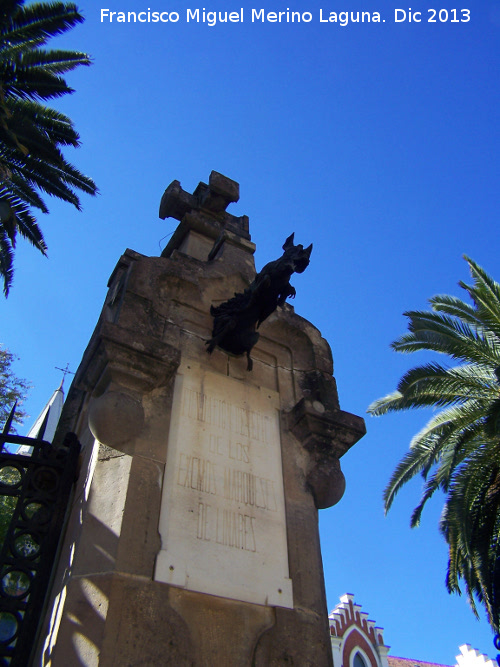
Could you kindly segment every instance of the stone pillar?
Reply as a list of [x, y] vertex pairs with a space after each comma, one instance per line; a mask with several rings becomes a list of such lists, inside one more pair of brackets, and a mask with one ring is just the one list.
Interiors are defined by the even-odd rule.
[[253, 351], [253, 371], [246, 371], [246, 358], [230, 356], [218, 347], [208, 356], [205, 344], [213, 329], [210, 308], [243, 291], [256, 276], [247, 216], [234, 217], [225, 208], [239, 197], [239, 184], [213, 171], [208, 184], [200, 183], [193, 194], [186, 193], [175, 180], [164, 193], [159, 217], [172, 216], [181, 222], [161, 257], [145, 257], [127, 249], [111, 276], [102, 314], [77, 372], [65, 406], [59, 433], [75, 431], [84, 446], [81, 470], [40, 650], [40, 664], [120, 666], [154, 665], [228, 667], [287, 665], [332, 666], [332, 660], [318, 530], [318, 511], [339, 501], [346, 485], [338, 459], [365, 433], [364, 420], [339, 409], [330, 348], [317, 329], [286, 304], [261, 324], [259, 341]]

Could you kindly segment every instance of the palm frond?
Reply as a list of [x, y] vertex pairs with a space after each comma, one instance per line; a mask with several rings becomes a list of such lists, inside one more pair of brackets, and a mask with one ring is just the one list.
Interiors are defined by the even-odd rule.
[[408, 326], [410, 333], [402, 336], [392, 343], [391, 347], [396, 351], [406, 353], [422, 350], [429, 350], [448, 355], [453, 359], [466, 362], [489, 363], [496, 364], [500, 363], [500, 339], [486, 329], [472, 326], [468, 322], [430, 311], [409, 311], [403, 314], [409, 318]]
[[385, 489], [383, 495], [385, 513], [388, 512], [397, 494], [405, 484], [422, 471], [425, 463], [417, 450], [410, 450], [398, 464], [391, 477], [388, 484]]
[[9, 181], [2, 186], [0, 186], [0, 191], [4, 190], [9, 192], [20, 200], [24, 202], [29, 206], [37, 208], [44, 213], [48, 213], [48, 209], [38, 192], [23, 179], [14, 175]]
[[45, 45], [52, 38], [65, 32], [81, 22], [83, 18], [75, 4], [62, 2], [35, 2], [25, 6], [23, 0], [3, 0], [0, 7], [0, 274], [4, 280], [4, 293], [7, 294], [13, 278], [13, 251], [18, 233], [46, 255], [46, 246], [41, 231], [30, 209], [37, 208], [44, 212], [49, 212], [40, 191], [81, 208], [78, 191], [94, 195], [98, 192], [95, 183], [67, 161], [61, 150], [66, 146], [79, 147], [79, 137], [69, 117], [40, 103], [73, 92], [63, 75], [81, 65], [90, 65], [91, 59], [87, 54], [79, 51], [46, 49]]
[[471, 305], [456, 297], [449, 295], [437, 295], [429, 299], [429, 303], [434, 311], [446, 314], [451, 316], [460, 318], [464, 321], [474, 326], [480, 325], [481, 321], [477, 314], [476, 309]]
[[47, 248], [42, 233], [30, 211], [29, 207], [22, 199], [11, 192], [3, 185], [0, 189], [0, 200], [8, 205], [11, 211], [11, 221], [9, 225], [6, 220], [1, 220], [0, 227], [7, 235], [11, 240], [13, 246], [15, 246], [15, 239], [18, 232], [43, 254], [46, 254]]
[[12, 282], [14, 273], [13, 264], [13, 259], [14, 255], [13, 250], [12, 243], [4, 228], [0, 224], [0, 274], [3, 280], [4, 285], [3, 288], [4, 294], [7, 298]]
[[0, 50], [4, 44], [26, 44], [30, 48], [42, 46], [51, 38], [67, 31], [83, 21], [83, 17], [74, 3], [54, 2], [39, 2], [24, 6], [22, 2], [9, 0], [4, 0], [5, 5], [0, 15]]
[[462, 282], [459, 283], [469, 294], [476, 306], [478, 313], [482, 320], [497, 337], [500, 337], [500, 285], [495, 281], [480, 267], [472, 260], [465, 256], [466, 261], [468, 262], [471, 273], [474, 280], [474, 285], [470, 286]]
[[477, 602], [485, 607], [492, 628], [499, 633], [500, 616], [500, 285], [467, 256], [474, 284], [459, 283], [471, 299], [472, 305], [454, 296], [440, 295], [430, 299], [431, 311], [407, 311], [409, 331], [391, 344], [394, 350], [406, 353], [425, 351], [443, 354], [458, 364], [448, 367], [433, 361], [411, 369], [402, 376], [395, 391], [373, 402], [367, 410], [373, 415], [418, 408], [441, 408], [411, 440], [410, 448], [395, 469], [384, 492], [385, 511], [389, 510], [396, 495], [407, 482], [419, 475], [425, 480], [422, 496], [411, 516], [411, 527], [419, 525], [423, 510], [429, 499], [439, 490], [447, 494], [439, 528], [448, 543], [449, 553], [446, 586], [450, 592], [461, 594], [460, 583], [463, 582], [472, 609], [477, 615]]
[[476, 363], [452, 368], [446, 368], [439, 364], [432, 362], [425, 365], [413, 368], [402, 377], [398, 384], [397, 389], [400, 393], [408, 398], [412, 397], [416, 400], [421, 399], [424, 405], [432, 405], [439, 407], [464, 402], [476, 396], [482, 396], [486, 393], [497, 394], [498, 387], [493, 369]]

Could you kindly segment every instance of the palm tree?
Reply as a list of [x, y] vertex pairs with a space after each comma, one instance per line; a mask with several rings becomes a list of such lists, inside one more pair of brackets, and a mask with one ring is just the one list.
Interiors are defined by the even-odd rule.
[[90, 178], [82, 174], [64, 158], [61, 148], [68, 145], [78, 147], [79, 137], [68, 117], [43, 104], [47, 101], [73, 92], [61, 75], [81, 65], [91, 64], [87, 54], [74, 51], [48, 50], [43, 48], [49, 39], [70, 29], [84, 20], [73, 3], [37, 3], [24, 7], [24, 0], [3, 0], [0, 10], [0, 274], [4, 281], [4, 292], [7, 296], [13, 277], [13, 252], [18, 232], [46, 255], [46, 245], [31, 208], [47, 213], [48, 209], [39, 192], [41, 191], [73, 204], [80, 210], [80, 202], [75, 190], [96, 194], [97, 188]]
[[500, 630], [500, 285], [472, 260], [466, 257], [474, 284], [459, 283], [471, 299], [471, 304], [448, 294], [430, 298], [431, 311], [407, 311], [409, 332], [391, 344], [395, 351], [407, 353], [425, 350], [445, 354], [453, 363], [446, 367], [433, 361], [408, 371], [400, 380], [396, 391], [370, 405], [367, 412], [376, 415], [416, 408], [440, 408], [423, 429], [412, 438], [409, 451], [397, 466], [384, 492], [385, 511], [389, 510], [398, 491], [416, 475], [421, 474], [425, 481], [422, 498], [411, 516], [411, 527], [419, 525], [424, 506], [439, 488], [445, 493], [445, 503], [440, 522], [440, 529], [449, 546], [449, 558], [446, 584], [449, 592], [460, 592], [459, 579], [463, 580], [472, 609], [476, 614], [475, 597], [486, 609], [490, 624], [496, 633]]

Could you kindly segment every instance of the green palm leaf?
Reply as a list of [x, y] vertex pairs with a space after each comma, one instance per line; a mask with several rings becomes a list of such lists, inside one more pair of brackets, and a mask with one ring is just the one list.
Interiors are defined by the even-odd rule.
[[3, 43], [12, 44], [23, 44], [30, 48], [43, 45], [51, 38], [57, 35], [62, 34], [84, 20], [74, 3], [58, 2], [39, 2], [24, 7], [24, 0], [4, 0], [0, 12], [0, 49]]
[[94, 182], [66, 160], [61, 148], [79, 145], [79, 136], [68, 117], [40, 103], [73, 92], [62, 75], [81, 65], [89, 65], [91, 61], [88, 55], [79, 51], [45, 49], [45, 44], [53, 37], [63, 33], [84, 20], [74, 3], [54, 2], [39, 2], [24, 6], [24, 0], [3, 0], [0, 9], [0, 275], [4, 281], [4, 292], [7, 296], [13, 277], [13, 253], [18, 233], [46, 255], [46, 246], [36, 220], [30, 211], [30, 207], [49, 212], [40, 192], [45, 193], [70, 203], [80, 210], [78, 190], [95, 196], [97, 189]]
[[454, 296], [448, 295], [438, 295], [428, 300], [434, 311], [444, 313], [459, 318], [463, 321], [473, 325], [480, 325], [481, 321], [478, 317], [475, 307]]
[[371, 404], [367, 411], [376, 416], [387, 413], [419, 408], [431, 408], [439, 410], [412, 440], [408, 452], [396, 467], [384, 492], [385, 510], [389, 510], [399, 490], [417, 475], [425, 479], [422, 496], [411, 517], [411, 527], [418, 526], [427, 501], [439, 490], [447, 494], [439, 527], [448, 544], [449, 556], [446, 584], [449, 591], [459, 593], [462, 580], [472, 608], [476, 612], [476, 602], [485, 606], [490, 624], [496, 633], [500, 627], [500, 285], [472, 260], [466, 257], [474, 284], [459, 283], [471, 300], [470, 304], [454, 296], [440, 295], [430, 299], [431, 311], [407, 311], [409, 331], [391, 345], [396, 351], [408, 353], [424, 350], [442, 354], [456, 363], [449, 367], [433, 361], [412, 369], [403, 375], [395, 391]]

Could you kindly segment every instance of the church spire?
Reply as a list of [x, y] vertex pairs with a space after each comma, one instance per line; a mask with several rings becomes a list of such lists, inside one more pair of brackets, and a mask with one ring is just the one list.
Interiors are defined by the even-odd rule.
[[[53, 393], [49, 400], [27, 433], [27, 437], [43, 440], [47, 442], [52, 442], [55, 434], [64, 403], [64, 396], [63, 385], [66, 374], [75, 374], [69, 371], [69, 362], [64, 369], [55, 367], [63, 372], [63, 377], [59, 386]], [[27, 445], [22, 445], [17, 449], [17, 454], [26, 455], [31, 455], [33, 448]]]

